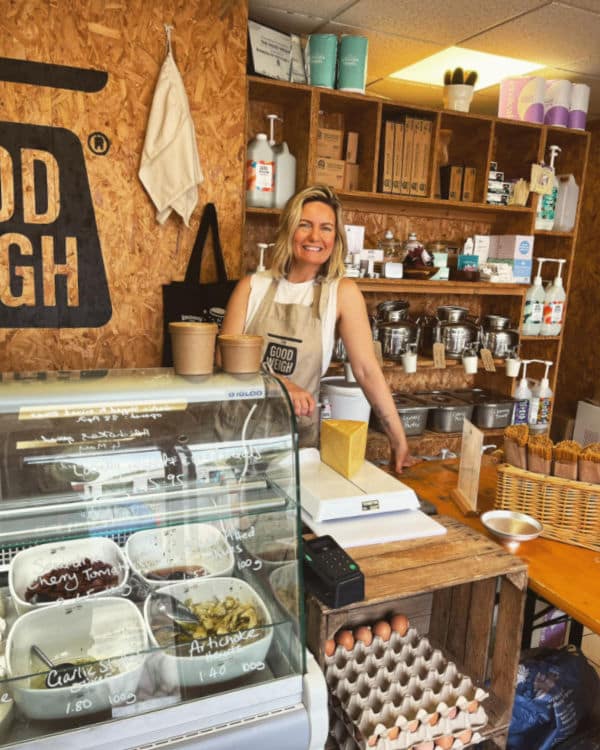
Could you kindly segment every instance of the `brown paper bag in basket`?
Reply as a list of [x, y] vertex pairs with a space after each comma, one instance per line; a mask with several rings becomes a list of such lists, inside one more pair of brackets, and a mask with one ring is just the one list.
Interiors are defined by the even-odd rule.
[[506, 462], [518, 468], [527, 470], [527, 444], [529, 433], [528, 425], [523, 424], [511, 425], [505, 428], [503, 448]]
[[600, 443], [595, 443], [589, 445], [584, 448], [578, 459], [579, 480], [596, 484], [600, 484]]
[[554, 476], [571, 480], [577, 480], [578, 476], [578, 459], [582, 451], [582, 445], [576, 441], [570, 440], [565, 440], [557, 443], [553, 448], [554, 468], [553, 472]]
[[527, 454], [528, 469], [534, 472], [544, 474], [550, 474], [551, 470], [553, 450], [553, 443], [547, 435], [543, 434], [541, 435], [531, 435], [528, 440], [527, 447]]

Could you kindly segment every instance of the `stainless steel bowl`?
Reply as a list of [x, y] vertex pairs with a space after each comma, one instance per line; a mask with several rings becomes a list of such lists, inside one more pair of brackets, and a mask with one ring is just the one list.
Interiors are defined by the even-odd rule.
[[543, 526], [538, 520], [524, 513], [506, 510], [494, 510], [483, 513], [480, 518], [485, 527], [511, 552], [516, 552], [521, 542], [528, 541], [536, 538], [543, 532]]

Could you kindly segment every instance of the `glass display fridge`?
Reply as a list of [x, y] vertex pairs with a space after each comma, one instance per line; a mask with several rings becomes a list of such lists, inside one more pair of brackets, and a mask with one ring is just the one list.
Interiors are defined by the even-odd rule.
[[0, 748], [70, 749], [191, 748], [225, 750], [230, 748], [303, 750], [323, 748], [327, 731], [326, 687], [321, 673], [305, 646], [301, 559], [297, 435], [288, 395], [276, 379], [263, 374], [181, 377], [166, 369], [3, 374], [0, 396]]

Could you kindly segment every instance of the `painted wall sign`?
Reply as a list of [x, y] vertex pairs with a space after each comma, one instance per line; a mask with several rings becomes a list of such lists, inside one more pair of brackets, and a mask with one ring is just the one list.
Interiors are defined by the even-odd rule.
[[[0, 328], [50, 328], [100, 327], [111, 319], [112, 308], [82, 146], [75, 133], [63, 128], [0, 121]], [[72, 69], [12, 60], [9, 76], [5, 57], [0, 62], [0, 80], [4, 72], [8, 80], [62, 87], [60, 73]], [[36, 82], [35, 75], [39, 73], [45, 73]], [[62, 83], [71, 82], [71, 73]]]

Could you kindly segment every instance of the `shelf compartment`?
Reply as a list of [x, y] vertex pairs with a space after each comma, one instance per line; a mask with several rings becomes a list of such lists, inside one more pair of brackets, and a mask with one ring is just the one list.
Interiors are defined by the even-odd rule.
[[[377, 156], [379, 141], [380, 113], [380, 103], [376, 100], [366, 98], [360, 95], [351, 95], [319, 90], [318, 95], [318, 123], [323, 127], [344, 130], [344, 145], [347, 132], [358, 132], [358, 142], [359, 186], [361, 190], [368, 191], [374, 190], [377, 170]], [[310, 164], [309, 174], [314, 174], [314, 164]]]
[[[530, 178], [531, 164], [538, 162], [543, 155], [541, 151], [542, 130], [539, 126], [533, 127], [524, 127], [521, 122], [498, 120], [494, 123], [492, 143], [490, 153], [490, 160], [497, 163], [498, 170], [503, 172], [505, 181], [523, 179], [529, 182]], [[529, 195], [528, 204], [532, 204], [532, 194]]]
[[302, 188], [308, 181], [309, 147], [309, 138], [311, 119], [312, 87], [297, 85], [292, 87], [285, 82], [269, 81], [260, 78], [248, 77], [248, 104], [247, 127], [248, 141], [259, 132], [269, 133], [269, 125], [266, 114], [276, 114], [283, 118], [283, 122], [275, 122], [275, 138], [278, 143], [286, 141], [290, 151], [296, 158], [297, 169], [296, 180], [296, 189]]
[[436, 142], [440, 145], [445, 130], [448, 134], [447, 157], [447, 163], [440, 147], [436, 148], [436, 162], [435, 167], [436, 173], [444, 163], [461, 165], [476, 168], [476, 174], [474, 196], [476, 201], [483, 202], [487, 188], [488, 154], [492, 128], [492, 119], [485, 117], [476, 117], [448, 111], [442, 111], [440, 121], [440, 132]]

